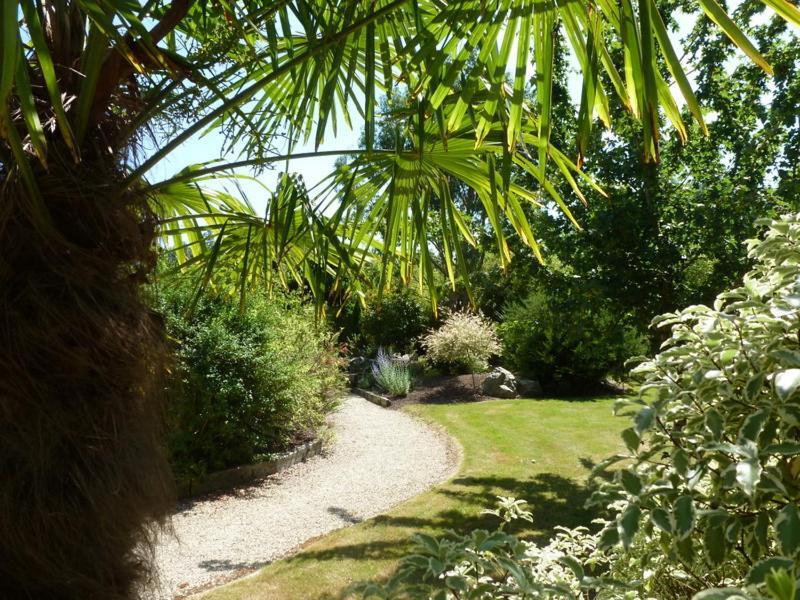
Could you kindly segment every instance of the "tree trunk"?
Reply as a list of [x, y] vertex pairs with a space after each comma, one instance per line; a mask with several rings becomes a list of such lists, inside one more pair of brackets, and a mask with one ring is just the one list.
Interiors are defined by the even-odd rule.
[[170, 506], [172, 483], [162, 444], [162, 410], [158, 385], [164, 358], [162, 326], [140, 298], [140, 287], [153, 266], [153, 222], [144, 199], [134, 194], [119, 195], [121, 177], [112, 160], [85, 161], [81, 166], [51, 163], [49, 172], [36, 172], [36, 179], [58, 235], [42, 236], [27, 217], [23, 185], [12, 177], [0, 191], [0, 441], [0, 586], [8, 598], [134, 598], [148, 574], [148, 558], [155, 526]]

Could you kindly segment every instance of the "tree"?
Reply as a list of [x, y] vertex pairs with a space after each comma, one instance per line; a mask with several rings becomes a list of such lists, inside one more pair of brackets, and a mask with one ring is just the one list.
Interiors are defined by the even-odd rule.
[[[694, 117], [702, 123], [698, 105], [652, 2], [624, 5], [514, 1], [354, 0], [202, 0], [8, 0], [0, 7], [0, 180], [0, 315], [1, 473], [0, 575], [10, 596], [115, 598], [132, 596], [145, 572], [149, 522], [165, 514], [169, 484], [159, 438], [158, 374], [164, 363], [161, 325], [140, 300], [139, 287], [152, 271], [156, 224], [188, 262], [202, 265], [201, 289], [230, 244], [243, 250], [240, 284], [303, 268], [312, 286], [316, 272], [335, 273], [365, 250], [379, 231], [384, 256], [398, 254], [428, 273], [426, 218], [433, 197], [438, 203], [451, 280], [455, 278], [461, 236], [469, 237], [445, 183], [451, 175], [475, 190], [494, 228], [503, 261], [509, 256], [500, 222], [506, 218], [528, 246], [538, 247], [521, 206], [539, 197], [510, 178], [512, 164], [531, 174], [568, 214], [566, 202], [544, 175], [547, 161], [577, 190], [578, 168], [549, 142], [552, 118], [549, 99], [553, 28], [565, 30], [585, 76], [578, 142], [580, 164], [593, 115], [606, 119], [611, 90], [641, 119], [646, 157], [657, 158], [659, 106], [679, 129], [684, 127], [655, 57], [662, 55]], [[291, 152], [300, 139], [321, 142], [328, 130], [349, 122], [354, 111], [365, 119], [367, 148], [332, 178], [331, 196], [339, 204], [332, 217], [319, 219], [323, 206], [302, 196], [304, 211], [278, 210], [275, 218], [255, 219], [244, 203], [201, 189], [204, 181], [242, 166], [262, 168], [285, 159], [278, 150], [285, 139]], [[193, 136], [210, 128], [224, 132], [226, 150], [242, 149], [240, 160], [195, 166], [164, 181], [148, 181], [150, 169]], [[410, 90], [407, 124], [414, 133], [413, 147], [382, 151], [373, 146], [375, 98], [401, 80]], [[701, 0], [705, 12], [755, 61], [768, 71], [768, 64], [714, 0]], [[528, 106], [523, 91], [531, 55], [541, 82], [535, 107]], [[604, 38], [624, 48], [627, 76], [621, 75], [609, 59]], [[249, 270], [253, 238], [282, 251], [261, 253], [258, 270]], [[783, 18], [800, 24], [797, 10], [784, 0], [767, 0]], [[286, 233], [297, 229], [296, 215], [310, 219], [297, 245], [287, 243]], [[300, 245], [324, 251], [306, 263]], [[505, 71], [516, 45], [515, 70], [509, 83]], [[453, 84], [471, 57], [465, 85]], [[155, 135], [155, 151], [143, 152], [150, 134]]]

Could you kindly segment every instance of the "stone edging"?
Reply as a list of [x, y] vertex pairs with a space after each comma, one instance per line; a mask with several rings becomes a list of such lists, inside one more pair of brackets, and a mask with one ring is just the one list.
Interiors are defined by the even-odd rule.
[[353, 387], [351, 391], [356, 394], [364, 398], [373, 403], [386, 408], [391, 406], [392, 402], [387, 398], [383, 396], [370, 391], [362, 389], [357, 387]]
[[210, 473], [203, 477], [179, 483], [178, 488], [178, 498], [183, 499], [237, 486], [274, 474], [291, 466], [321, 453], [323, 446], [323, 439], [316, 439], [278, 456], [271, 460]]

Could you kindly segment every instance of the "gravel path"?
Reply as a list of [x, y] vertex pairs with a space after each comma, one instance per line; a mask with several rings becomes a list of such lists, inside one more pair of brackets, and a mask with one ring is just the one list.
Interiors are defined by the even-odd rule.
[[309, 539], [382, 513], [399, 503], [424, 491], [454, 474], [460, 459], [457, 445], [447, 436], [403, 412], [383, 409], [357, 396], [348, 396], [331, 418], [335, 439], [328, 453], [292, 467], [256, 485], [228, 495], [203, 499], [182, 507], [173, 517], [174, 536], [164, 536], [157, 549], [156, 560], [160, 574], [161, 591], [148, 597], [162, 599], [183, 595], [241, 576], [290, 553]]

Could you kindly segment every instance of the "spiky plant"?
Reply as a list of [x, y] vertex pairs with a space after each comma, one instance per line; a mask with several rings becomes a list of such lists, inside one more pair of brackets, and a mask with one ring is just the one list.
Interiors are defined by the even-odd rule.
[[[0, 5], [0, 476], [0, 583], [10, 597], [121, 599], [135, 594], [144, 573], [149, 526], [168, 506], [168, 477], [159, 444], [158, 374], [163, 367], [162, 326], [140, 301], [139, 286], [151, 274], [156, 226], [183, 266], [198, 272], [198, 293], [208, 284], [219, 260], [237, 266], [236, 288], [299, 280], [319, 295], [341, 284], [343, 269], [354, 282], [364, 261], [380, 259], [388, 288], [395, 263], [404, 281], [432, 276], [426, 221], [433, 210], [440, 212], [444, 258], [453, 282], [462, 264], [460, 241], [474, 239], [448, 188], [449, 178], [461, 179], [481, 200], [493, 225], [502, 262], [510, 260], [503, 220], [536, 250], [535, 239], [522, 207], [540, 201], [540, 193], [519, 187], [511, 176], [513, 167], [530, 172], [569, 216], [567, 203], [550, 183], [548, 169], [563, 176], [580, 197], [578, 167], [550, 144], [553, 32], [563, 29], [584, 74], [578, 146], [579, 164], [595, 114], [608, 121], [608, 93], [614, 91], [643, 122], [646, 157], [657, 156], [658, 106], [682, 135], [685, 131], [656, 48], [695, 118], [703, 119], [654, 2], [569, 2], [502, 0], [4, 0]], [[318, 145], [328, 131], [349, 122], [356, 112], [365, 125], [366, 147], [330, 180], [329, 210], [286, 177], [271, 198], [267, 215], [257, 218], [244, 200], [200, 188], [204, 181], [237, 168], [283, 162], [275, 148], [313, 138]], [[164, 181], [148, 181], [152, 167], [184, 143], [210, 128], [222, 132], [226, 150], [241, 149], [241, 160], [194, 166]], [[389, 150], [374, 148], [376, 98], [402, 84], [410, 91], [400, 115], [405, 143]], [[768, 68], [764, 59], [714, 0], [699, 0], [705, 12], [749, 55]], [[538, 83], [534, 107], [524, 101], [526, 66], [533, 60]], [[788, 21], [800, 23], [797, 9], [785, 0], [763, 0]], [[624, 68], [620, 73], [606, 45], [621, 45]], [[509, 85], [506, 67], [515, 64]]]

